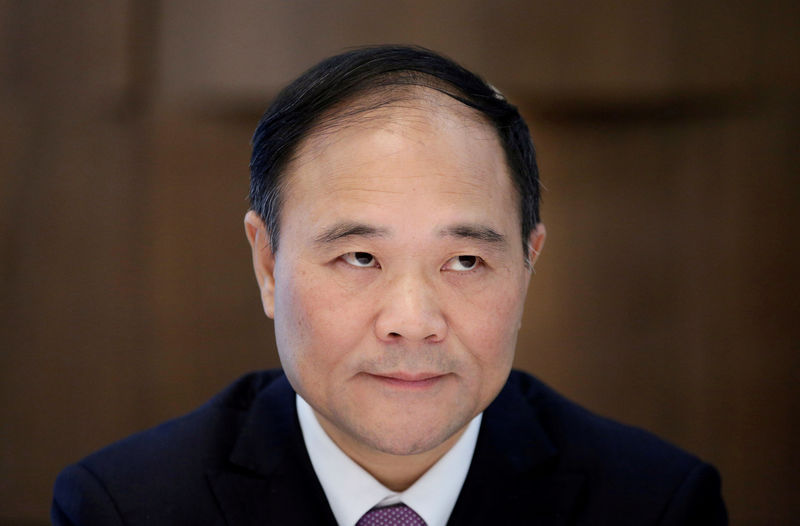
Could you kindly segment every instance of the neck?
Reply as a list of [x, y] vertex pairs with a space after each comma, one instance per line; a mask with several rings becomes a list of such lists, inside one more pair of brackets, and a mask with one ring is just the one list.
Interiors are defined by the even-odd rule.
[[337, 446], [355, 462], [382, 484], [393, 491], [401, 492], [407, 489], [415, 482], [452, 448], [465, 431], [468, 426], [465, 426], [442, 443], [430, 450], [421, 453], [405, 455], [400, 455], [388, 453], [372, 448], [366, 444], [354, 441], [314, 410], [315, 416], [324, 430]]

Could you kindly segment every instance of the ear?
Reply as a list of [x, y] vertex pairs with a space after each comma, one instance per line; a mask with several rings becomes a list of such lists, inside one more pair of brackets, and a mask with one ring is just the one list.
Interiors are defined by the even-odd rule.
[[535, 228], [531, 231], [528, 242], [528, 252], [530, 266], [532, 269], [543, 248], [546, 236], [546, 230], [543, 223], [538, 223]]
[[274, 277], [275, 257], [270, 245], [269, 234], [263, 221], [255, 211], [251, 210], [245, 215], [244, 224], [247, 238], [251, 246], [254, 271], [261, 294], [262, 303], [265, 314], [270, 318], [274, 318], [275, 294], [275, 281]]

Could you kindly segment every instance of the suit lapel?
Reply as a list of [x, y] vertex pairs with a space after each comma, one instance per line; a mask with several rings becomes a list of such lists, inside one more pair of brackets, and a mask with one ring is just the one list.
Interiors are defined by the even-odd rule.
[[580, 474], [563, 472], [559, 469], [558, 452], [542, 426], [535, 404], [522, 395], [513, 377], [485, 412], [478, 441], [468, 475], [449, 522], [454, 525], [483, 524], [516, 524], [522, 519], [538, 526], [554, 526], [568, 523], [584, 482], [584, 477]]
[[228, 524], [251, 525], [336, 524], [307, 454], [296, 415], [295, 394], [285, 377], [281, 375], [257, 396], [230, 456], [230, 464], [223, 469], [207, 472], [208, 479]]

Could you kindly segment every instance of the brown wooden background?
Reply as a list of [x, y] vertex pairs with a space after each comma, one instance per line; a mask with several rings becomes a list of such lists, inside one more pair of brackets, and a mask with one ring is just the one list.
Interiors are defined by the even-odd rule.
[[250, 133], [277, 88], [322, 57], [355, 44], [411, 41], [445, 52], [481, 72], [526, 111], [539, 149], [546, 191], [543, 212], [550, 236], [531, 288], [517, 363], [593, 410], [652, 430], [718, 465], [731, 515], [736, 524], [797, 524], [800, 468], [798, 441], [798, 268], [798, 162], [800, 9], [795, 1], [439, 1], [113, 1], [1, 0], [0, 15], [0, 524], [45, 523], [53, 478], [62, 467], [106, 443], [191, 409], [243, 372], [277, 365], [271, 325], [261, 312], [242, 226], [246, 203]]

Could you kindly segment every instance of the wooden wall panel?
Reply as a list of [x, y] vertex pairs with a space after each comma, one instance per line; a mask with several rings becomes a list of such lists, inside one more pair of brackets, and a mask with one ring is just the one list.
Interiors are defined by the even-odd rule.
[[[713, 117], [686, 115], [676, 120], [601, 120], [535, 121], [546, 187], [544, 217], [550, 235], [532, 283], [516, 364], [540, 375], [567, 394], [600, 413], [648, 428], [714, 462], [722, 470], [730, 512], [737, 522], [752, 524], [783, 520], [800, 485], [796, 452], [790, 439], [797, 430], [796, 417], [799, 331], [792, 320], [798, 310], [797, 248], [787, 240], [796, 239], [800, 218], [795, 206], [799, 191], [791, 173], [797, 156], [788, 149], [795, 136], [792, 100], [776, 106], [764, 99]], [[765, 491], [753, 492], [754, 478]]]
[[2, 276], [0, 336], [0, 419], [3, 423], [0, 450], [0, 517], [46, 518], [54, 476], [65, 461], [118, 437], [141, 412], [148, 385], [140, 357], [148, 349], [147, 310], [143, 300], [139, 232], [141, 226], [143, 146], [137, 118], [124, 114], [127, 15], [122, 4], [80, 8], [57, 2], [5, 2], [2, 8], [4, 50], [15, 50], [3, 56], [2, 93], [2, 219]]
[[243, 218], [248, 208], [249, 170], [249, 141], [257, 116], [244, 120], [222, 120], [196, 115], [166, 115], [157, 122], [155, 133], [157, 146], [154, 165], [156, 184], [149, 204], [152, 220], [149, 272], [153, 279], [152, 298], [154, 352], [149, 371], [160, 402], [155, 409], [158, 421], [187, 411], [220, 390], [238, 376], [252, 370], [279, 366], [271, 323], [264, 314], [251, 264], [250, 249], [244, 233]]

